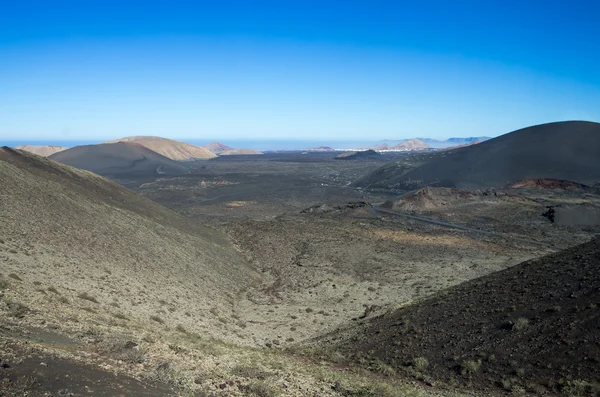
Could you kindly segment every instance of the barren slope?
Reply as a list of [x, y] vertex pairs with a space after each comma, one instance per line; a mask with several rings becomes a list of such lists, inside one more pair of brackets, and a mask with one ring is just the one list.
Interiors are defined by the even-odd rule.
[[539, 125], [523, 129], [474, 145], [440, 153], [431, 157], [428, 162], [411, 167], [404, 161], [387, 165], [356, 182], [357, 186], [372, 188], [392, 188], [408, 190], [426, 186], [454, 187], [472, 189], [503, 186], [528, 178], [550, 178], [568, 180], [591, 185], [600, 182], [600, 123], [570, 121]]
[[10, 282], [9, 298], [24, 304], [36, 312], [27, 319], [34, 322], [47, 321], [63, 327], [76, 329], [89, 324], [104, 324], [109, 321], [130, 324], [134, 321], [148, 328], [160, 328], [179, 324], [203, 334], [241, 339], [230, 332], [226, 332], [231, 298], [253, 279], [253, 273], [221, 233], [201, 226], [100, 176], [60, 164], [25, 152], [2, 148], [0, 152], [0, 216], [2, 223], [0, 230], [0, 260], [2, 264], [2, 276]]
[[32, 153], [42, 156], [47, 157], [55, 153], [69, 149], [67, 147], [47, 145], [48, 146], [26, 145], [22, 145], [15, 147], [16, 149], [25, 150]]
[[[404, 372], [437, 382], [458, 383], [484, 389], [504, 389], [519, 392], [526, 390], [537, 393], [560, 391], [572, 395], [597, 395], [600, 391], [600, 311], [597, 307], [600, 303], [600, 238], [561, 252], [523, 263], [511, 268], [461, 284], [420, 303], [385, 314], [370, 321], [359, 332], [347, 339], [343, 338], [339, 347], [353, 358], [366, 362], [383, 363], [398, 371]], [[339, 333], [328, 340], [339, 344]]]
[[139, 144], [172, 160], [183, 161], [213, 158], [217, 156], [205, 147], [193, 145], [188, 143], [154, 136], [130, 136], [110, 141], [107, 143], [126, 142], [131, 142]]
[[144, 146], [133, 142], [119, 142], [103, 144], [79, 146], [54, 154], [48, 158], [58, 162], [96, 173], [100, 175], [111, 177], [144, 177], [165, 174], [176, 174], [184, 172], [185, 168], [179, 163], [151, 150]]

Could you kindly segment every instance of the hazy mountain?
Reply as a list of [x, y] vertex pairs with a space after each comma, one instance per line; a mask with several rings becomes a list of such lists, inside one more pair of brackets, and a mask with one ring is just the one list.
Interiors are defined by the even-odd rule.
[[475, 143], [480, 143], [490, 139], [492, 139], [488, 137], [483, 136], [479, 137], [455, 138], [449, 138], [445, 140], [439, 140], [428, 138], [419, 138], [424, 142], [433, 148], [439, 149], [467, 145]]
[[410, 139], [408, 140], [398, 144], [393, 147], [394, 150], [417, 151], [427, 149], [431, 147], [420, 139]]
[[221, 143], [217, 142], [212, 142], [204, 145], [202, 146], [211, 152], [216, 155], [219, 155], [225, 152], [233, 150], [233, 148]]
[[21, 145], [15, 147], [16, 149], [25, 150], [32, 153], [42, 156], [47, 157], [55, 153], [68, 149], [67, 147], [59, 146], [45, 145], [47, 146], [29, 145]]

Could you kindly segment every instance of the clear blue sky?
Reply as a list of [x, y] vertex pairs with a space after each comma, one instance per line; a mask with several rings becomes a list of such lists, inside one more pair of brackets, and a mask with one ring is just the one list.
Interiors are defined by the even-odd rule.
[[107, 139], [130, 135], [159, 135], [172, 138], [361, 140], [423, 136], [434, 137], [496, 135], [533, 124], [570, 119], [600, 120], [600, 1], [595, 0], [351, 1], [291, 1], [114, 1], [110, 0], [46, 1], [4, 1], [0, 15], [0, 139]]

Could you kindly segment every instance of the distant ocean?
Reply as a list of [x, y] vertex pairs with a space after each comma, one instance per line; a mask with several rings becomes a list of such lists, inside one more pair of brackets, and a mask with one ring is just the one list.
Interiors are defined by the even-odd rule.
[[[289, 150], [304, 150], [312, 147], [327, 146], [336, 149], [343, 149], [364, 148], [383, 143], [387, 143], [391, 145], [401, 141], [329, 141], [287, 140], [235, 140], [179, 139], [175, 139], [195, 145], [203, 145], [211, 142], [216, 141], [237, 149], [243, 148], [264, 151]], [[0, 139], [0, 146], [6, 146], [13, 147], [21, 145], [48, 145], [69, 147], [102, 143], [106, 140], [56, 140], [52, 139], [44, 140], [4, 140]]]

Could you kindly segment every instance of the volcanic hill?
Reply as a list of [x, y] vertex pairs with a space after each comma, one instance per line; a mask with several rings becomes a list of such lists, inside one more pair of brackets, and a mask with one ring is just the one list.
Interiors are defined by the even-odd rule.
[[600, 123], [581, 121], [570, 121], [545, 124], [521, 129], [481, 143], [453, 150], [435, 153], [425, 162], [415, 161], [414, 165], [404, 160], [388, 164], [357, 181], [354, 185], [366, 188], [373, 188], [409, 190], [426, 186], [451, 187], [474, 189], [505, 186], [528, 178], [548, 178], [566, 180], [592, 185], [600, 181]]
[[58, 152], [63, 151], [68, 149], [67, 147], [47, 145], [46, 146], [30, 145], [22, 145], [14, 148], [16, 149], [25, 150], [31, 153], [46, 157]]
[[204, 145], [202, 146], [211, 152], [216, 155], [220, 155], [222, 153], [227, 151], [234, 150], [234, 149], [224, 144], [217, 142], [212, 142]]
[[[0, 231], [0, 260], [3, 285], [9, 283], [3, 301], [17, 302], [28, 310], [27, 321], [53, 323], [58, 329], [77, 330], [90, 324], [118, 327], [122, 324], [150, 329], [159, 329], [169, 324], [181, 324], [185, 329], [223, 338], [219, 317], [227, 316], [231, 309], [231, 297], [254, 279], [254, 273], [223, 234], [192, 221], [103, 177], [25, 152], [4, 147], [0, 149], [0, 216], [2, 220]], [[226, 336], [238, 340], [240, 332]]]
[[185, 167], [180, 163], [153, 151], [142, 145], [132, 142], [118, 142], [102, 144], [79, 146], [51, 155], [50, 159], [78, 168], [87, 170], [104, 176], [117, 178], [154, 176], [164, 174], [176, 174], [185, 172]]
[[417, 151], [427, 149], [431, 147], [420, 139], [410, 139], [408, 140], [400, 143], [392, 147], [391, 149], [396, 150]]
[[326, 340], [352, 359], [375, 368], [384, 368], [389, 372], [409, 374], [430, 383], [437, 383], [469, 385], [475, 389], [504, 390], [520, 393], [527, 391], [535, 393], [560, 392], [572, 395], [598, 395], [600, 391], [600, 289], [600, 237], [567, 250], [525, 262], [508, 269], [469, 281], [441, 292], [428, 299], [369, 320], [353, 334], [335, 333]]
[[183, 161], [213, 158], [217, 156], [205, 147], [193, 145], [188, 143], [154, 136], [131, 136], [107, 142], [107, 143], [126, 142], [130, 142], [139, 144], [172, 160]]
[[376, 158], [382, 155], [381, 154], [371, 149], [361, 151], [350, 151], [344, 152], [334, 157], [334, 159], [341, 160], [364, 160]]

